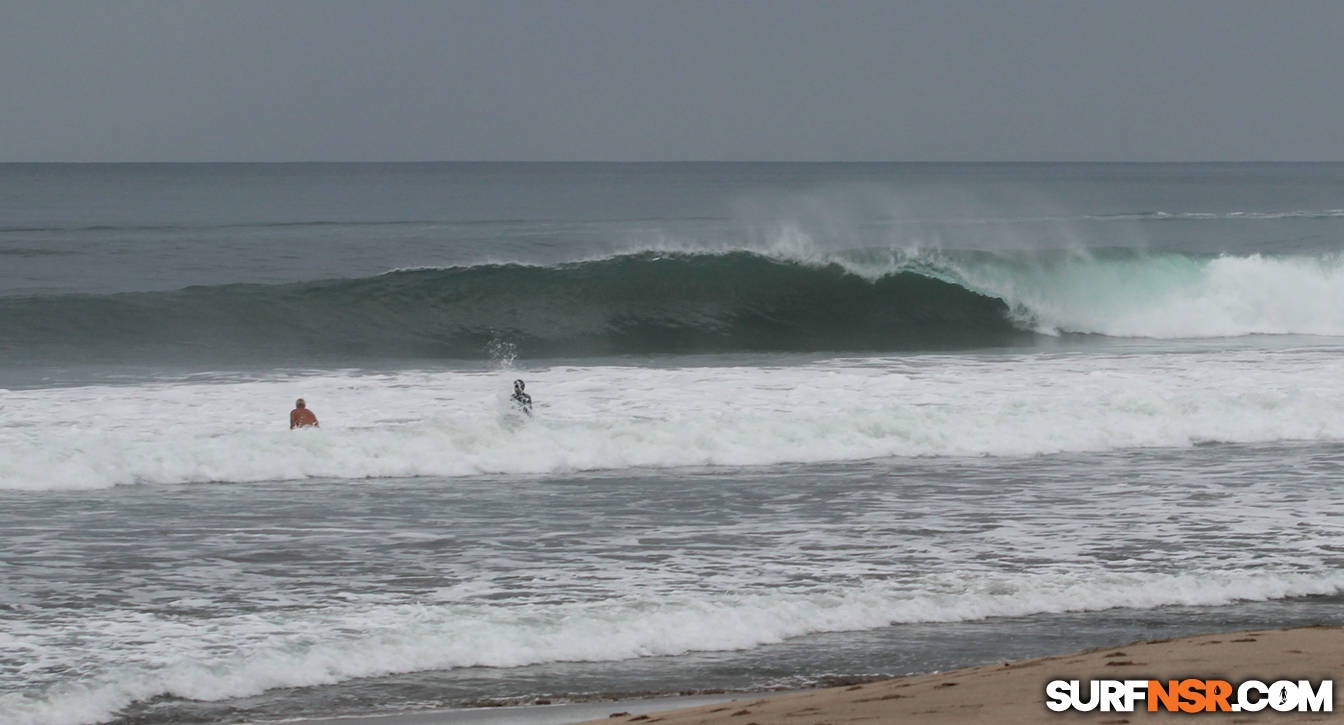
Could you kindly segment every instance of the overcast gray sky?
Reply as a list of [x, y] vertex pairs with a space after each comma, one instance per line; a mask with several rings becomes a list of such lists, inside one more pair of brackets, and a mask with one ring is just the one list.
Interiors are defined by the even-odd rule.
[[300, 0], [141, 2], [0, 0], [0, 161], [365, 160], [1343, 160], [1344, 149], [1344, 2], [1210, 0], [830, 2], [687, 2], [502, 0], [447, 2]]

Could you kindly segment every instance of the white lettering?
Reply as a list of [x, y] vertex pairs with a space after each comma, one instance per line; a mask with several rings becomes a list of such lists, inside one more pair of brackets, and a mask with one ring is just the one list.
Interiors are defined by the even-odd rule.
[[1069, 709], [1071, 701], [1075, 695], [1078, 681], [1053, 680], [1048, 683], [1045, 690], [1047, 699], [1046, 704], [1047, 708], [1055, 712], [1062, 712]]
[[1080, 695], [1076, 693], [1073, 699], [1073, 705], [1074, 709], [1084, 712], [1089, 712], [1097, 708], [1100, 702], [1099, 683], [1096, 679], [1089, 682], [1089, 690], [1090, 698], [1087, 702], [1082, 701]]
[[1333, 680], [1322, 680], [1317, 690], [1313, 692], [1310, 682], [1306, 680], [1298, 680], [1300, 701], [1298, 710], [1302, 711], [1323, 712], [1332, 712]]
[[1121, 712], [1123, 705], [1123, 686], [1121, 682], [1113, 680], [1107, 680], [1102, 682], [1101, 692], [1100, 711], [1105, 712]]
[[1269, 701], [1270, 707], [1279, 712], [1285, 712], [1297, 709], [1298, 695], [1296, 683], [1285, 680], [1278, 680], [1269, 687]]
[[1124, 712], [1131, 712], [1135, 711], [1135, 705], [1140, 700], [1146, 700], [1146, 696], [1148, 684], [1148, 680], [1125, 680], [1126, 691], [1124, 701], [1124, 708], [1117, 711]]
[[[1240, 711], [1253, 712], [1262, 711], [1269, 703], [1269, 688], [1264, 682], [1256, 680], [1247, 680], [1240, 685], [1237, 697]], [[1255, 694], [1254, 699], [1249, 695]]]

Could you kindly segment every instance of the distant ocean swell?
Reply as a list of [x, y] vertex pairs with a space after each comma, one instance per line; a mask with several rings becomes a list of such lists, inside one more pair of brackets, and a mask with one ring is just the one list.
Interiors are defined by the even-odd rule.
[[[1287, 219], [1315, 219], [1326, 220], [1344, 218], [1344, 209], [1319, 209], [1197, 211], [1157, 209], [1107, 214], [979, 215], [934, 216], [904, 215], [879, 217], [885, 223], [996, 224], [1057, 222], [1232, 221], [1277, 221]], [[268, 229], [336, 227], [443, 227], [447, 226], [510, 223], [525, 223], [536, 220], [502, 218], [465, 220], [439, 219], [434, 218], [386, 220], [369, 219], [361, 220], [340, 219], [334, 218], [288, 221], [150, 224], [38, 224], [0, 227], [0, 234], [169, 231], [188, 231], [197, 232], [214, 229]]]
[[926, 253], [859, 251], [803, 260], [740, 252], [716, 253], [641, 253], [549, 266], [506, 264], [396, 271], [370, 278], [275, 285], [221, 285], [164, 292], [0, 298], [0, 348], [13, 360], [141, 357], [264, 358], [279, 356], [340, 356], [484, 358], [492, 341], [507, 340], [528, 356], [759, 351], [894, 350], [1006, 344], [1033, 334], [1081, 333], [1128, 337], [1211, 337], [1263, 334], [1344, 335], [1344, 258], [1337, 254], [1278, 257], [1256, 255], [1207, 257], [1138, 252]]

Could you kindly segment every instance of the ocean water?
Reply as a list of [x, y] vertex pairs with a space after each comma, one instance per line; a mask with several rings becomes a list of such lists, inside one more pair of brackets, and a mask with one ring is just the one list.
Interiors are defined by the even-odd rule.
[[[232, 723], [463, 706], [828, 684], [1219, 629], [1344, 621], [1344, 165], [828, 164], [157, 164], [0, 166], [0, 723]], [[290, 432], [286, 413], [304, 396], [322, 428]], [[523, 378], [536, 404], [531, 418], [510, 406], [511, 381]]]

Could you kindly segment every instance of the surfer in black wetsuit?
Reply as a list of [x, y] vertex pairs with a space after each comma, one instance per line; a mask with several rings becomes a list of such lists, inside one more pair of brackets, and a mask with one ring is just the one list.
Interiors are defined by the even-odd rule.
[[519, 379], [513, 382], [514, 392], [511, 398], [525, 414], [531, 416], [532, 400], [529, 394], [524, 392], [525, 384], [523, 380]]

